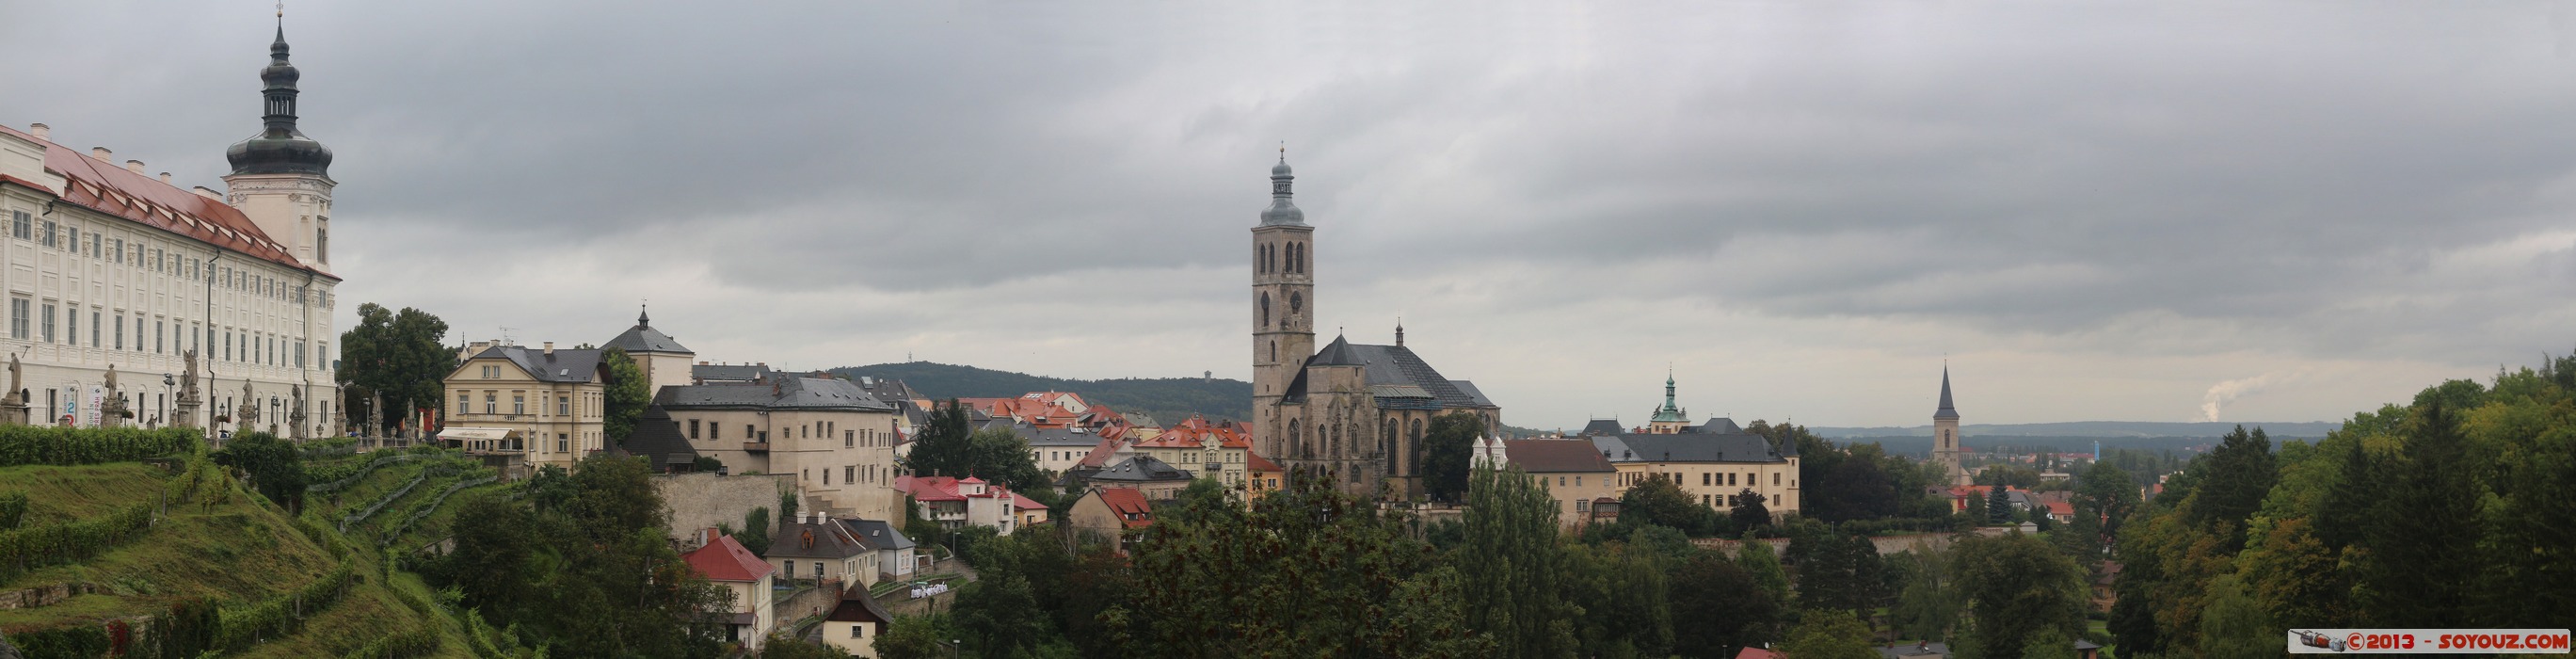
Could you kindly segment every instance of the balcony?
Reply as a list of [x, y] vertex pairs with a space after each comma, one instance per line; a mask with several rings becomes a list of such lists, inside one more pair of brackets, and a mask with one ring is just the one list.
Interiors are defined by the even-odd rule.
[[768, 452], [771, 445], [767, 442], [747, 442], [743, 444], [743, 450], [747, 452]]

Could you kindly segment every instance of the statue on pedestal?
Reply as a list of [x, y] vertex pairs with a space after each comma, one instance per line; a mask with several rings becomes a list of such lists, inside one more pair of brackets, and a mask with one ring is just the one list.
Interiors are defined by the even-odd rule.
[[369, 410], [369, 421], [366, 432], [367, 437], [378, 437], [382, 436], [383, 422], [382, 412], [383, 398], [380, 391], [371, 391], [371, 396]]
[[184, 367], [181, 387], [174, 402], [176, 409], [175, 426], [180, 427], [197, 427], [196, 411], [200, 405], [198, 389], [197, 352], [192, 347], [184, 352]]
[[305, 388], [311, 386], [308, 377], [303, 385], [291, 388], [292, 396], [292, 403], [288, 417], [292, 438], [300, 441], [308, 438], [306, 425], [307, 415], [305, 408]]
[[110, 364], [106, 370], [104, 382], [104, 393], [101, 405], [99, 427], [106, 428], [118, 427], [122, 425], [123, 418], [127, 411], [127, 405], [119, 390], [117, 372], [114, 365]]
[[255, 423], [259, 417], [259, 412], [252, 381], [245, 379], [241, 402], [234, 420], [237, 432], [246, 432], [256, 428]]
[[8, 369], [10, 376], [9, 387], [5, 397], [0, 397], [0, 425], [29, 425], [28, 403], [24, 394], [22, 371], [18, 355], [10, 354]]

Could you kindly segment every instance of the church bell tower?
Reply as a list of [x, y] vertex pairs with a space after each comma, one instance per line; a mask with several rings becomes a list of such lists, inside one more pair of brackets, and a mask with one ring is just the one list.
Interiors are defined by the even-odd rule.
[[270, 49], [272, 60], [262, 71], [264, 108], [262, 132], [229, 147], [226, 156], [234, 171], [223, 178], [228, 188], [228, 203], [242, 211], [266, 235], [285, 247], [296, 260], [328, 272], [331, 199], [336, 182], [326, 172], [333, 159], [331, 150], [301, 133], [297, 124], [300, 71], [289, 62], [289, 48], [280, 26]]
[[1958, 428], [1960, 416], [1954, 408], [1948, 372], [1945, 364], [1943, 373], [1938, 408], [1933, 418], [1933, 429], [1935, 441], [1933, 455], [1935, 460], [1946, 467], [1953, 485], [1963, 486], [1972, 484], [1972, 478], [1962, 467], [1961, 460], [1965, 451], [1959, 444]]
[[1281, 434], [1270, 427], [1277, 422], [1277, 404], [1306, 360], [1313, 354], [1314, 340], [1313, 326], [1312, 227], [1304, 223], [1302, 211], [1293, 204], [1292, 170], [1284, 161], [1284, 148], [1280, 161], [1271, 170], [1272, 201], [1252, 231], [1254, 242], [1253, 302], [1254, 396], [1256, 425], [1266, 431], [1259, 447], [1267, 455], [1281, 455], [1272, 444]]

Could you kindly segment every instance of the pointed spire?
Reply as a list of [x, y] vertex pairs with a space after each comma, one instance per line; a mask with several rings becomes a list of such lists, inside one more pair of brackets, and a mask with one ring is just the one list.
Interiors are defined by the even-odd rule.
[[1396, 323], [1395, 332], [1395, 346], [1402, 347], [1405, 343], [1405, 331], [1399, 315]]
[[649, 305], [639, 305], [639, 314], [637, 327], [641, 328], [645, 327], [649, 327]]
[[1934, 420], [1955, 420], [1959, 418], [1959, 414], [1954, 408], [1949, 375], [1946, 364], [1944, 364], [1939, 402], [1939, 407], [1934, 416]]

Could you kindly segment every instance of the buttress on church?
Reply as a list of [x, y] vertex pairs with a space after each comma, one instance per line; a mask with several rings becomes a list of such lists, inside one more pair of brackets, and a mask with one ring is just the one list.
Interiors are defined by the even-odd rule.
[[1252, 229], [1254, 248], [1253, 288], [1254, 440], [1258, 452], [1287, 468], [1296, 477], [1330, 478], [1348, 492], [1408, 499], [1423, 493], [1419, 475], [1423, 437], [1433, 416], [1462, 411], [1480, 416], [1489, 432], [1500, 427], [1500, 409], [1469, 381], [1448, 379], [1406, 345], [1400, 322], [1392, 345], [1358, 344], [1339, 336], [1319, 351], [1315, 349], [1314, 319], [1317, 308], [1313, 255], [1315, 230], [1293, 202], [1292, 171], [1283, 158], [1271, 171], [1273, 200]]

